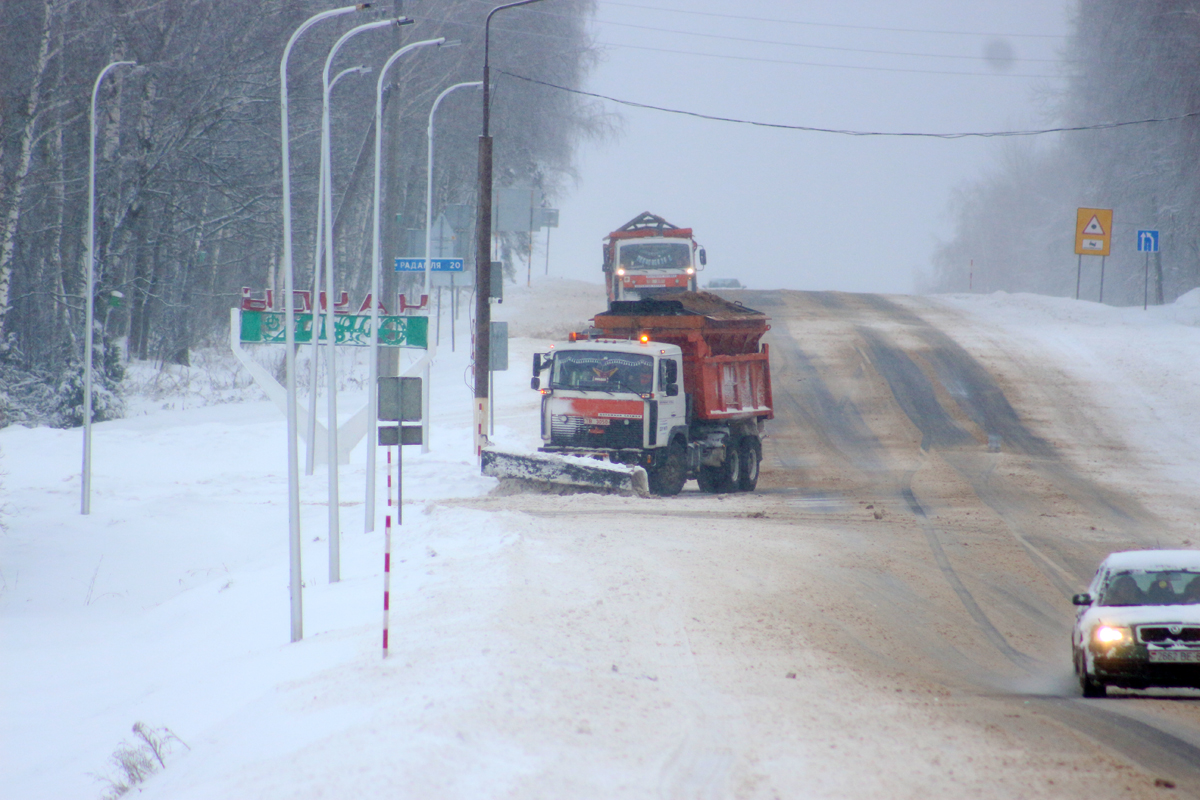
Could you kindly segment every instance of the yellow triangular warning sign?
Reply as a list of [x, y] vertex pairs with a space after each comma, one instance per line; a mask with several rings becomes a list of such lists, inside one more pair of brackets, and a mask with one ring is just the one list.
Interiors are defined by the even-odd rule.
[[1102, 236], [1106, 234], [1105, 233], [1096, 215], [1093, 215], [1090, 221], [1084, 229], [1083, 232], [1084, 235]]

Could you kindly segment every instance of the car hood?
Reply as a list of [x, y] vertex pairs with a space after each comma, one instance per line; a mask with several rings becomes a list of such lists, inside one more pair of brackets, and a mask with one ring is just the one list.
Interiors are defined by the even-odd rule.
[[1080, 619], [1080, 624], [1087, 627], [1096, 624], [1105, 624], [1124, 627], [1147, 624], [1200, 624], [1200, 603], [1187, 605], [1143, 606], [1095, 606], [1087, 610]]

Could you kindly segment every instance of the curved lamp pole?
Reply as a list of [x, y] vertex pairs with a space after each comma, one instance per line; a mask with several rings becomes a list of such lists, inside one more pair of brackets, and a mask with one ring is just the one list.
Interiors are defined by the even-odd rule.
[[[309, 383], [311, 395], [309, 410], [305, 475], [312, 475], [315, 467], [316, 414], [317, 394], [317, 359], [319, 351], [319, 339], [314, 335], [311, 342], [311, 349]], [[322, 168], [319, 173], [317, 214], [314, 258], [313, 265], [313, 279], [312, 298], [319, 298], [321, 279], [321, 258], [323, 250], [322, 221], [325, 173]], [[329, 91], [331, 92], [340, 79], [350, 74], [370, 74], [372, 67], [360, 65], [342, 70], [330, 82]]]
[[500, 11], [534, 3], [541, 0], [519, 0], [493, 8], [488, 14], [485, 23], [485, 44], [482, 83], [482, 134], [479, 140], [479, 167], [476, 233], [476, 321], [474, 349], [474, 378], [475, 402], [473, 415], [475, 455], [480, 458], [482, 448], [488, 441], [486, 435], [489, 413], [490, 325], [492, 178], [492, 141], [489, 130], [490, 114], [489, 68], [490, 24], [493, 16]]
[[[435, 100], [429, 113], [427, 129], [427, 180], [425, 210], [425, 266], [423, 295], [428, 299], [431, 295], [431, 233], [433, 190], [434, 126], [435, 115], [443, 99], [452, 92], [458, 89], [468, 87], [478, 87], [484, 85], [479, 81], [456, 83], [443, 90]], [[422, 453], [429, 453], [429, 437], [430, 433], [429, 414], [425, 413], [424, 417], [422, 437]], [[427, 366], [425, 373], [423, 387], [423, 408], [428, 409], [430, 401], [430, 372]]]
[[298, 430], [296, 406], [294, 275], [293, 269], [287, 69], [290, 53], [297, 39], [313, 25], [323, 20], [369, 8], [369, 2], [333, 9], [313, 15], [298, 27], [290, 37], [281, 58], [280, 69], [283, 253], [285, 322], [287, 403], [288, 492], [289, 534], [289, 586], [291, 613], [291, 642], [302, 639], [301, 539], [299, 497], [299, 472], [297, 438]]
[[85, 329], [83, 425], [84, 430], [81, 481], [81, 515], [90, 515], [91, 466], [92, 386], [92, 376], [94, 308], [94, 228], [95, 206], [95, 171], [96, 107], [99, 88], [105, 76], [116, 67], [125, 65], [136, 66], [136, 61], [120, 61], [110, 63], [102, 69], [95, 81], [91, 97], [90, 116], [89, 204], [88, 209], [88, 226]]
[[[325, 319], [327, 382], [327, 405], [329, 582], [334, 583], [340, 581], [340, 536], [337, 404], [336, 399], [336, 310], [333, 240], [332, 185], [330, 145], [330, 94], [332, 86], [330, 75], [332, 63], [339, 49], [354, 36], [370, 30], [395, 25], [411, 24], [413, 20], [402, 17], [397, 19], [375, 21], [355, 27], [343, 34], [331, 48], [326, 58], [322, 74], [323, 95], [321, 145], [321, 176], [325, 257], [324, 268], [326, 290]], [[317, 332], [316, 320], [320, 309], [319, 292], [313, 315], [315, 340]]]
[[411, 43], [394, 52], [380, 69], [376, 87], [374, 153], [371, 279], [371, 330], [368, 389], [369, 393], [367, 447], [366, 488], [364, 527], [366, 531], [374, 531], [376, 468], [378, 397], [378, 350], [380, 287], [380, 234], [382, 107], [382, 98], [384, 83], [390, 68], [397, 60], [412, 50], [432, 45], [440, 46], [446, 42], [444, 37]]

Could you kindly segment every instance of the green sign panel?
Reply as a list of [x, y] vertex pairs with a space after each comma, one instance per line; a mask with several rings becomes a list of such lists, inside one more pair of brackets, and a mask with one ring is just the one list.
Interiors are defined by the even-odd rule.
[[[421, 316], [390, 316], [380, 315], [379, 345], [389, 347], [408, 347], [428, 349], [428, 318]], [[286, 343], [285, 314], [280, 312], [242, 311], [240, 337], [242, 343]], [[335, 343], [339, 345], [369, 346], [371, 341], [371, 316], [337, 314], [335, 318]], [[294, 314], [296, 343], [311, 343], [313, 334], [313, 314]], [[326, 316], [320, 315], [318, 327], [318, 341], [326, 341]]]

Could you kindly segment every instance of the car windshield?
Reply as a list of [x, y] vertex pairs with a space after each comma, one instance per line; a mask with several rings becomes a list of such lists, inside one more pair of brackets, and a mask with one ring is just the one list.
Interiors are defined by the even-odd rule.
[[1103, 588], [1099, 605], [1105, 606], [1148, 606], [1200, 604], [1200, 572], [1185, 570], [1160, 570], [1152, 571], [1130, 570], [1117, 572], [1110, 576]]
[[690, 266], [690, 245], [685, 242], [665, 242], [639, 243], [623, 243], [619, 249], [619, 265], [627, 269], [685, 269]]
[[652, 391], [653, 373], [653, 360], [652, 356], [603, 351], [573, 350], [556, 352], [551, 379], [551, 387], [561, 389], [628, 391], [640, 394]]

